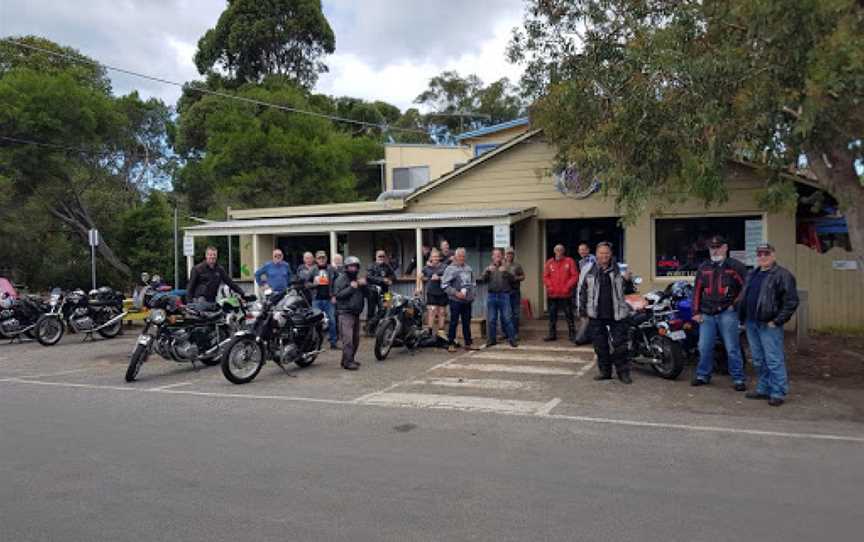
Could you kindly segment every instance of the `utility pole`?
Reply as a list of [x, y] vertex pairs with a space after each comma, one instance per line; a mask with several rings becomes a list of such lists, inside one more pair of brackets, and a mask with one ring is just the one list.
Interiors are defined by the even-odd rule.
[[178, 248], [178, 209], [175, 202], [174, 211], [173, 224], [174, 244], [173, 248], [174, 262], [174, 288], [179, 288], [179, 271]]
[[[232, 238], [230, 234], [227, 236], [228, 250], [228, 276], [233, 278], [233, 268], [232, 245]], [[226, 208], [226, 220], [230, 220], [230, 210], [231, 210], [230, 206]]]
[[92, 289], [96, 290], [96, 266], [95, 249], [99, 242], [99, 233], [97, 229], [90, 229], [88, 232], [88, 240], [90, 245], [91, 251], [91, 269]]

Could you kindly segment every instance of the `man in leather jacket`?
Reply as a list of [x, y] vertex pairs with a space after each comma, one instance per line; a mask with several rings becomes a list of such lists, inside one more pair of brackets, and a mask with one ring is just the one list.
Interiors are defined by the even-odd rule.
[[783, 326], [794, 314], [799, 303], [795, 278], [790, 272], [776, 263], [775, 250], [771, 244], [763, 243], [756, 248], [757, 266], [748, 275], [739, 309], [740, 319], [745, 322], [754, 365], [758, 370], [758, 383], [755, 391], [746, 395], [747, 399], [768, 400], [770, 406], [782, 406], [788, 391], [788, 384], [785, 363]]
[[231, 290], [244, 297], [245, 292], [230, 278], [225, 270], [217, 264], [218, 253], [216, 247], [208, 246], [205, 251], [205, 261], [193, 267], [187, 287], [186, 297], [188, 302], [197, 302], [204, 301], [214, 303], [219, 288], [222, 283], [226, 284]]

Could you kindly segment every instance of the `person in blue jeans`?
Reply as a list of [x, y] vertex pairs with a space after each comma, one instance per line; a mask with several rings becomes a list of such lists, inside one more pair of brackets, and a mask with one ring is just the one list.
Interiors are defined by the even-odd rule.
[[742, 352], [739, 339], [739, 317], [736, 309], [743, 295], [746, 272], [744, 264], [736, 259], [728, 257], [728, 243], [721, 235], [714, 235], [709, 242], [710, 260], [702, 264], [697, 271], [694, 287], [693, 302], [693, 320], [699, 323], [699, 359], [692, 385], [699, 386], [709, 384], [714, 367], [714, 353], [718, 333], [721, 338], [727, 353], [729, 373], [736, 391], [746, 391]]
[[771, 244], [765, 242], [756, 248], [757, 265], [748, 276], [739, 310], [740, 317], [745, 323], [754, 365], [758, 370], [758, 382], [755, 391], [746, 395], [747, 399], [766, 400], [770, 406], [782, 406], [788, 393], [788, 379], [785, 363], [783, 326], [794, 314], [799, 302], [795, 278], [790, 272], [776, 263], [775, 250]]
[[448, 336], [448, 352], [456, 352], [456, 332], [460, 321], [466, 350], [476, 350], [471, 337], [471, 321], [472, 305], [476, 292], [476, 282], [472, 268], [465, 263], [466, 253], [465, 248], [458, 248], [454, 254], [452, 263], [446, 269], [442, 278], [442, 286], [449, 297], [450, 317]]
[[487, 310], [488, 323], [487, 336], [487, 346], [493, 346], [498, 343], [496, 339], [498, 318], [500, 317], [504, 332], [511, 347], [516, 347], [515, 331], [513, 327], [510, 300], [510, 296], [512, 289], [513, 276], [508, 265], [504, 261], [503, 249], [495, 248], [492, 253], [492, 262], [484, 271], [482, 278], [488, 285]]
[[272, 251], [272, 260], [266, 263], [254, 273], [256, 283], [260, 286], [267, 285], [275, 292], [284, 292], [292, 281], [292, 272], [289, 264], [284, 261], [284, 256], [281, 250], [277, 248]]
[[513, 278], [511, 285], [512, 289], [510, 293], [510, 302], [513, 327], [516, 341], [519, 341], [519, 334], [521, 311], [521, 284], [525, 279], [525, 275], [523, 267], [515, 259], [515, 249], [512, 247], [508, 247], [505, 252], [505, 262], [508, 266]]
[[329, 322], [328, 332], [331, 349], [337, 349], [338, 331], [337, 333], [334, 305], [335, 299], [333, 289], [337, 272], [333, 266], [328, 264], [326, 251], [318, 251], [315, 256], [315, 266], [307, 275], [307, 287], [314, 292], [312, 305], [326, 314]]

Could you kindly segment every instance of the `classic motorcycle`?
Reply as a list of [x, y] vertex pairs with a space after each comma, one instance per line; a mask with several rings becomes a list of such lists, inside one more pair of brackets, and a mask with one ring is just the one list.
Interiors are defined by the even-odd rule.
[[254, 304], [249, 310], [253, 321], [244, 329], [236, 332], [225, 347], [221, 360], [222, 372], [226, 379], [235, 384], [244, 384], [253, 381], [269, 358], [287, 373], [286, 364], [294, 363], [300, 367], [309, 367], [322, 351], [321, 347], [328, 324], [328, 319], [322, 311], [312, 308], [300, 289], [296, 285], [284, 292], [274, 293], [269, 287], [263, 291], [263, 301]]
[[30, 338], [35, 338], [35, 331], [38, 320], [42, 314], [48, 312], [48, 305], [41, 299], [35, 296], [23, 296], [16, 298], [4, 291], [0, 296], [0, 338], [13, 340], [21, 337], [22, 334]]
[[425, 302], [421, 296], [407, 297], [395, 293], [388, 308], [382, 318], [378, 321], [374, 349], [375, 357], [380, 361], [386, 359], [393, 346], [403, 345], [413, 352], [420, 344], [427, 334], [423, 326], [423, 318], [425, 311]]
[[377, 308], [374, 317], [369, 318], [367, 309], [367, 319], [364, 328], [367, 335], [371, 337], [376, 335], [378, 326], [389, 308], [392, 298], [391, 292], [382, 293], [382, 288], [378, 285], [367, 285], [367, 305], [371, 306], [374, 303]]
[[120, 334], [122, 327], [122, 320], [128, 313], [123, 310], [123, 294], [107, 287], [101, 287], [86, 294], [83, 290], [77, 289], [67, 293], [55, 288], [48, 299], [49, 311], [41, 316], [36, 325], [35, 334], [39, 343], [45, 346], [52, 346], [59, 342], [67, 329], [71, 332], [85, 334], [85, 339], [92, 338], [92, 334], [98, 332], [103, 338], [113, 338]]
[[[669, 320], [674, 317], [675, 312], [668, 297], [661, 292], [650, 292], [644, 296], [637, 294], [626, 295], [626, 299], [634, 313], [626, 319], [627, 328], [625, 344], [618, 347], [624, 349], [631, 362], [637, 365], [650, 368], [664, 379], [676, 379], [684, 369], [685, 354], [681, 343], [687, 338], [684, 330], [672, 330]], [[641, 278], [637, 277], [633, 281], [636, 286], [641, 283]], [[614, 350], [615, 346], [610, 338], [610, 345]]]
[[191, 363], [194, 369], [199, 362], [207, 366], [217, 365], [220, 360], [220, 348], [227, 344], [235, 332], [244, 326], [246, 315], [243, 302], [256, 300], [255, 296], [245, 296], [241, 298], [234, 296], [221, 298], [217, 303], [195, 303], [184, 305], [181, 296], [170, 292], [161, 292], [153, 295], [149, 300], [149, 313], [145, 321], [145, 326], [130, 357], [125, 377], [127, 383], [135, 380], [142, 366], [154, 350], [162, 358], [180, 363]]

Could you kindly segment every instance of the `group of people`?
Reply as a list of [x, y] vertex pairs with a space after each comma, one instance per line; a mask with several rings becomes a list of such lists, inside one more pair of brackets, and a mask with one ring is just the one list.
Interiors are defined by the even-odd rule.
[[[699, 267], [694, 284], [693, 319], [699, 323], [699, 359], [692, 385], [710, 385], [714, 364], [714, 347], [719, 335], [727, 352], [729, 371], [735, 391], [747, 391], [738, 328], [743, 321], [758, 377], [756, 389], [746, 394], [747, 399], [766, 400], [773, 406], [782, 405], [788, 389], [783, 340], [783, 326], [794, 315], [798, 302], [795, 278], [789, 271], [776, 263], [775, 247], [766, 242], [756, 248], [757, 265], [748, 273], [743, 263], [729, 256], [728, 240], [716, 234], [709, 243], [710, 259]], [[629, 272], [615, 262], [611, 242], [599, 242], [593, 255], [587, 242], [578, 246], [579, 261], [567, 256], [564, 245], [555, 245], [552, 258], [545, 262], [543, 276], [549, 311], [549, 326], [545, 341], [556, 341], [558, 312], [564, 312], [571, 342], [591, 342], [596, 353], [599, 373], [594, 380], [611, 380], [613, 369], [621, 382], [632, 383], [626, 350], [627, 332], [626, 319], [632, 312], [624, 297], [634, 290]], [[367, 306], [367, 318], [373, 318], [378, 308], [377, 295], [385, 294], [397, 278], [385, 251], [378, 250], [364, 277], [359, 276], [361, 260], [336, 254], [329, 264], [326, 251], [306, 252], [295, 276], [311, 297], [313, 306], [326, 313], [331, 323], [328, 332], [332, 349], [342, 343], [342, 368], [355, 371], [360, 365], [355, 358], [359, 343], [360, 315]], [[448, 352], [457, 351], [457, 330], [461, 324], [464, 349], [474, 350], [471, 329], [471, 312], [477, 289], [476, 274], [466, 262], [466, 250], [462, 247], [452, 252], [446, 239], [437, 248], [424, 246], [419, 262], [416, 255], [407, 269], [414, 271], [422, 264], [421, 274], [428, 311], [428, 326], [440, 334], [449, 308]], [[526, 277], [512, 247], [493, 250], [491, 262], [480, 277], [488, 284], [487, 309], [487, 345], [496, 345], [498, 322], [511, 347], [518, 346], [521, 303], [520, 285]], [[244, 292], [216, 262], [218, 254], [214, 247], [207, 247], [205, 261], [193, 267], [188, 287], [190, 298], [213, 301], [222, 282], [241, 296]], [[274, 291], [287, 289], [295, 278], [280, 249], [273, 250], [273, 258], [254, 273], [258, 285], [268, 284]], [[586, 333], [576, 333], [577, 317], [586, 325]]]

